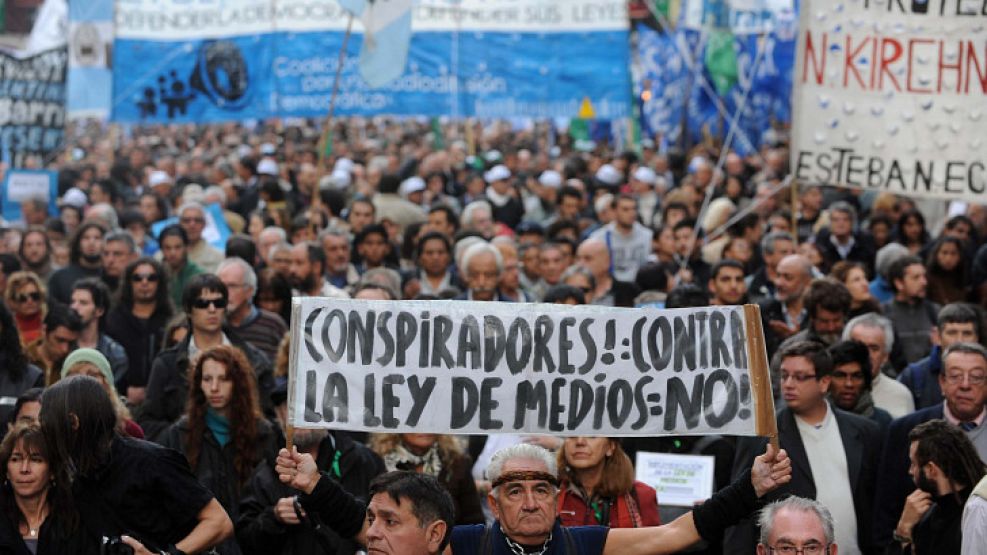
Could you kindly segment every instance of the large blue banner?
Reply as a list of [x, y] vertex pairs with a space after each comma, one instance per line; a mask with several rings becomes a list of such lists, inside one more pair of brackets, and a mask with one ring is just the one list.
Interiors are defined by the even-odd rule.
[[73, 1], [69, 3], [69, 52], [67, 110], [69, 118], [89, 118], [106, 119], [111, 112], [112, 83], [112, 73], [110, 67], [112, 57], [114, 0], [86, 0], [84, 1]]
[[[438, 115], [492, 117], [575, 117], [584, 98], [590, 100], [598, 118], [611, 119], [629, 116], [629, 54], [626, 4], [621, 0], [579, 0], [559, 4], [550, 0], [431, 0], [417, 4], [413, 13], [413, 35], [407, 64], [401, 77], [378, 88], [370, 88], [360, 76], [357, 67], [362, 35], [355, 31], [348, 43], [335, 111], [342, 115]], [[319, 117], [327, 114], [348, 15], [334, 3], [278, 0], [197, 0], [194, 5], [186, 0], [117, 0], [113, 119], [125, 122], [203, 122], [272, 117]]]
[[691, 25], [688, 12], [677, 29], [659, 31], [643, 25], [638, 26], [638, 56], [641, 66], [640, 91], [645, 92], [642, 113], [643, 131], [662, 136], [667, 144], [694, 144], [703, 140], [705, 132], [722, 137], [741, 106], [731, 148], [745, 155], [760, 147], [764, 134], [774, 126], [790, 124], [792, 79], [796, 50], [797, 28], [794, 10], [789, 10], [781, 20], [770, 18], [775, 12], [758, 12], [760, 17], [739, 17], [734, 12], [730, 16], [738, 80], [725, 94], [718, 94], [709, 69], [704, 63], [710, 30]]

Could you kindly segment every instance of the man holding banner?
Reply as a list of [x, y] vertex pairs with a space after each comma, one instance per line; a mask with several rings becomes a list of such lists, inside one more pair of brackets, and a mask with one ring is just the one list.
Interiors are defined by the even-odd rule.
[[[488, 472], [493, 488], [487, 497], [497, 519], [491, 528], [481, 524], [453, 528], [451, 542], [442, 552], [450, 555], [531, 553], [581, 555], [654, 555], [675, 553], [705, 538], [718, 537], [730, 525], [754, 511], [757, 499], [791, 480], [791, 462], [785, 453], [769, 445], [765, 454], [756, 458], [749, 472], [691, 512], [666, 525], [640, 528], [610, 528], [594, 526], [564, 528], [556, 522], [558, 481], [555, 457], [548, 451], [532, 444], [520, 444], [500, 450], [493, 456]], [[299, 501], [306, 512], [319, 515], [330, 528], [345, 527], [357, 541], [374, 552], [408, 555], [434, 555], [445, 542], [425, 541], [434, 533], [434, 521], [418, 522], [419, 541], [404, 541], [397, 552], [387, 540], [388, 529], [403, 524], [389, 514], [376, 514], [381, 505], [400, 506], [401, 499], [392, 500], [381, 493], [374, 494], [365, 510], [367, 517], [358, 531], [352, 529], [365, 509], [327, 475], [320, 473], [311, 455], [281, 449], [275, 469], [284, 483], [302, 491]], [[424, 497], [407, 499], [411, 506], [402, 512], [418, 515], [417, 505], [428, 500]], [[384, 480], [393, 473], [383, 475]]]

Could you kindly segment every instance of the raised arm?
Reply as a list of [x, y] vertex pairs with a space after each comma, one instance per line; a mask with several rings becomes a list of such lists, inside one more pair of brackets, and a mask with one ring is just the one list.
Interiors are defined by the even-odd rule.
[[313, 457], [308, 454], [299, 454], [294, 447], [290, 454], [287, 449], [281, 449], [278, 455], [275, 468], [280, 480], [287, 485], [302, 492], [299, 501], [305, 510], [312, 514], [318, 514], [325, 524], [343, 537], [352, 539], [362, 545], [366, 545], [366, 533], [368, 526], [366, 516], [366, 506], [347, 492], [333, 479], [327, 475], [320, 473]]
[[791, 480], [791, 462], [784, 450], [778, 452], [769, 444], [765, 453], [756, 458], [750, 470], [729, 486], [718, 492], [710, 499], [692, 511], [665, 525], [655, 527], [633, 528], [616, 528], [609, 531], [604, 549], [604, 555], [659, 555], [675, 553], [684, 549], [700, 540], [721, 534], [723, 530], [750, 514], [756, 508], [756, 499]]

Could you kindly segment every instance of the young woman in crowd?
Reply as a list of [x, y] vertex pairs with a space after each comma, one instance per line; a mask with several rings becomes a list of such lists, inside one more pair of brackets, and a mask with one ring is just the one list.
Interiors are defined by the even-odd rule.
[[925, 245], [931, 240], [927, 230], [924, 216], [918, 210], [910, 210], [902, 213], [898, 220], [897, 225], [893, 233], [892, 240], [906, 247], [912, 255], [916, 255], [920, 253]]
[[133, 419], [130, 412], [119, 395], [114, 385], [114, 378], [110, 364], [104, 355], [98, 350], [87, 348], [82, 348], [71, 352], [64, 361], [61, 369], [60, 378], [63, 379], [69, 376], [80, 375], [89, 376], [97, 380], [107, 393], [113, 403], [114, 409], [118, 417], [118, 431], [123, 434], [136, 439], [144, 439], [144, 434], [142, 429]]
[[950, 236], [944, 236], [934, 243], [926, 261], [927, 279], [927, 298], [932, 301], [941, 305], [957, 302], [965, 302], [969, 300], [970, 291], [969, 264], [963, 242], [958, 238]]
[[5, 297], [8, 306], [13, 311], [16, 327], [20, 335], [21, 346], [25, 346], [41, 337], [43, 322], [47, 309], [45, 288], [40, 278], [31, 271], [20, 271], [13, 274], [8, 278]]
[[[253, 370], [246, 358], [237, 348], [223, 345], [204, 350], [190, 369], [188, 400], [186, 404], [186, 414], [165, 433], [162, 444], [182, 452], [202, 485], [213, 493], [232, 519], [236, 520], [242, 488], [262, 460], [274, 460], [278, 446], [273, 428], [262, 415], [257, 395]], [[241, 552], [233, 540], [223, 543], [219, 548], [220, 553], [235, 554]]]
[[387, 471], [400, 470], [408, 470], [436, 477], [454, 499], [456, 510], [456, 525], [484, 523], [484, 519], [476, 486], [471, 473], [472, 461], [454, 436], [433, 434], [375, 434], [371, 439], [370, 448], [383, 458]]
[[598, 525], [621, 528], [661, 525], [655, 489], [636, 480], [633, 464], [622, 448], [619, 442], [611, 438], [578, 436], [567, 438], [557, 455], [560, 481], [558, 505], [559, 516], [564, 526]]
[[851, 319], [856, 316], [870, 312], [881, 313], [880, 303], [871, 294], [865, 268], [862, 263], [851, 261], [841, 261], [833, 265], [829, 275], [846, 286], [850, 293], [852, 298], [851, 310], [847, 319]]

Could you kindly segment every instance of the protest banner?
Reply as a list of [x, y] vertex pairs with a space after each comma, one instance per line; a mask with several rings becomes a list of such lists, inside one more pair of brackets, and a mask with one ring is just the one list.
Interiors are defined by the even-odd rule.
[[104, 120], [109, 117], [112, 97], [112, 73], [110, 68], [112, 57], [114, 0], [87, 0], [83, 2], [76, 1], [69, 4], [69, 28], [68, 32], [69, 50], [67, 85], [67, 115], [69, 119], [94, 118]]
[[861, 188], [910, 196], [982, 201], [987, 188], [987, 161], [981, 123], [987, 120], [987, 13], [982, 2], [955, 0], [896, 2], [836, 2], [812, 0], [803, 3], [793, 99], [792, 168], [795, 178], [804, 182]]
[[306, 297], [293, 299], [289, 364], [289, 423], [295, 427], [344, 429], [374, 432], [419, 432], [472, 434], [507, 433], [540, 433], [613, 436], [687, 434], [773, 435], [775, 419], [758, 307], [709, 307], [666, 311], [582, 306], [444, 301], [364, 301]]
[[[336, 115], [390, 115], [573, 118], [584, 98], [591, 101], [600, 119], [616, 119], [630, 115], [627, 10], [624, 0], [574, 0], [563, 3], [546, 0], [423, 0], [412, 7], [412, 39], [407, 61], [401, 76], [374, 89], [359, 74], [362, 36], [348, 42], [336, 103]], [[349, 14], [338, 3], [306, 0], [199, 0], [192, 5], [184, 0], [117, 0], [113, 66], [114, 120], [124, 122], [207, 122], [270, 117], [323, 117], [328, 111]], [[354, 35], [362, 35], [362, 24], [353, 27]]]
[[2, 184], [2, 217], [7, 222], [18, 222], [22, 220], [21, 203], [31, 200], [44, 200], [48, 206], [48, 214], [53, 215], [58, 215], [57, 202], [57, 172], [46, 170], [34, 170], [10, 169], [5, 173]]

